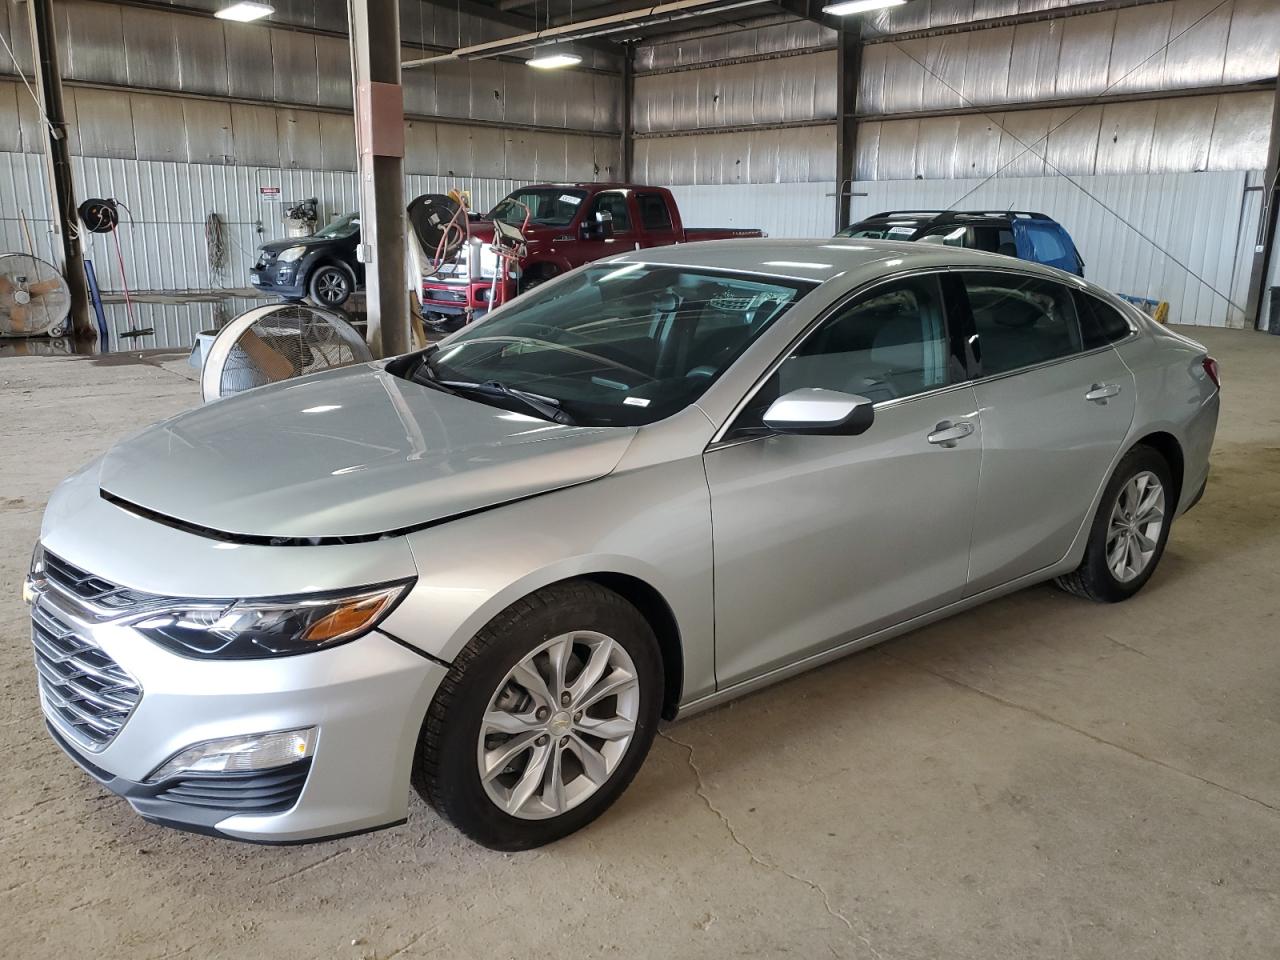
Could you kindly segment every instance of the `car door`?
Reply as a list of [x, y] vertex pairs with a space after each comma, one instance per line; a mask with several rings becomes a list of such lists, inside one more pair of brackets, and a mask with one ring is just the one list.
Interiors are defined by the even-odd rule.
[[680, 239], [679, 234], [675, 228], [666, 197], [659, 193], [654, 192], [636, 191], [635, 199], [643, 232], [641, 243], [646, 247], [670, 245], [675, 243]]
[[[582, 222], [589, 230], [572, 248], [575, 266], [602, 258], [611, 254], [636, 248], [640, 233], [636, 227], [627, 190], [607, 190], [596, 194], [589, 203]], [[597, 214], [608, 214], [612, 219], [612, 233], [608, 236], [602, 236], [596, 232]]]
[[1118, 453], [1135, 413], [1134, 377], [1111, 346], [1085, 343], [1071, 289], [1050, 279], [1010, 272], [958, 271], [969, 307], [978, 368], [974, 387], [982, 428], [983, 454], [971, 553], [969, 595], [1034, 572], [1059, 561], [1066, 553]]
[[[943, 288], [937, 273], [891, 280], [860, 293], [836, 308], [785, 356], [704, 455], [713, 513], [717, 683], [723, 688], [959, 599], [966, 579], [972, 509], [977, 490], [981, 440], [974, 398], [945, 319]], [[875, 422], [859, 436], [777, 435], [763, 427], [762, 415], [774, 398], [803, 387], [821, 387], [865, 396], [875, 402]]]

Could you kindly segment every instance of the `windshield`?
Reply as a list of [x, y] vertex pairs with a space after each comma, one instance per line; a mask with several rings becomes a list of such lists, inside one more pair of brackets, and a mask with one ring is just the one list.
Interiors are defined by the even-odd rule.
[[918, 228], [913, 224], [884, 224], [880, 225], [854, 225], [839, 232], [834, 236], [844, 238], [910, 240]]
[[527, 214], [531, 223], [547, 226], [565, 226], [572, 222], [579, 206], [588, 194], [584, 190], [555, 187], [517, 190], [498, 203], [488, 215], [488, 219], [497, 220], [518, 227], [523, 224]]
[[360, 225], [359, 213], [351, 213], [332, 221], [313, 236], [320, 238], [333, 239], [347, 237], [359, 231]]
[[816, 284], [804, 281], [763, 278], [699, 268], [627, 263], [592, 265], [556, 283], [524, 294], [505, 308], [425, 354], [410, 376], [419, 381], [455, 386], [486, 386], [486, 392], [468, 390], [467, 397], [529, 413], [529, 405], [499, 391], [512, 389], [555, 404], [567, 416], [559, 422], [601, 426], [650, 424], [692, 404], [748, 346]]

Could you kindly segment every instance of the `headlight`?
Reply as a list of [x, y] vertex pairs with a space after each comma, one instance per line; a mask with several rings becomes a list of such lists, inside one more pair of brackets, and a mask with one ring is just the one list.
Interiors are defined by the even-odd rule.
[[134, 622], [133, 627], [155, 642], [181, 655], [212, 659], [246, 659], [284, 656], [306, 653], [347, 642], [367, 633], [393, 609], [412, 583], [407, 581], [336, 595], [313, 595], [265, 600], [201, 601], [171, 605]]
[[301, 729], [226, 738], [199, 743], [183, 749], [159, 767], [147, 778], [148, 782], [157, 782], [182, 773], [210, 774], [225, 773], [246, 773], [276, 768], [311, 756], [315, 747], [316, 729], [312, 727]]
[[277, 259], [280, 262], [290, 263], [299, 260], [306, 252], [306, 246], [294, 246], [287, 249], [280, 253]]

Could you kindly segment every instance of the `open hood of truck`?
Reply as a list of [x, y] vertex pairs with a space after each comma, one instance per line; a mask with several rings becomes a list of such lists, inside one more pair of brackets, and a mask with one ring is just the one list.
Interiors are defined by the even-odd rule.
[[439, 391], [394, 376], [375, 364], [367, 364], [249, 391], [175, 417], [113, 447], [103, 459], [99, 479], [102, 495], [129, 509], [209, 535], [250, 542], [336, 542], [367, 539], [408, 531], [489, 507], [599, 478], [614, 469], [636, 430], [630, 428], [565, 426]]

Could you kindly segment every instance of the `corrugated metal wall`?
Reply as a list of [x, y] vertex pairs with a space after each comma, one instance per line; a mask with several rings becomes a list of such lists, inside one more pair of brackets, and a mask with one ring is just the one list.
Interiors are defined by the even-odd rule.
[[[62, 68], [68, 81], [282, 104], [351, 110], [352, 102], [347, 38], [258, 23], [245, 25], [181, 12], [87, 0], [61, 0], [56, 7]], [[464, 63], [448, 63], [404, 72], [405, 114], [499, 122], [612, 133], [620, 129], [618, 76], [582, 70], [550, 72], [530, 70], [521, 63], [486, 60]], [[402, 4], [402, 40], [452, 47], [512, 33], [464, 16], [467, 33], [461, 32], [457, 15], [446, 8], [414, 2]], [[20, 42], [15, 50], [24, 72], [30, 74], [30, 53], [25, 40], [25, 17], [8, 3], [0, 5], [0, 29]], [[329, 2], [324, 9], [337, 8], [343, 20], [325, 27], [345, 33], [345, 10]], [[100, 155], [99, 143], [91, 139], [82, 143], [85, 154]], [[0, 59], [0, 73], [14, 74], [14, 67], [7, 57]], [[419, 49], [405, 48], [405, 59], [421, 56]]]
[[[124, 267], [123, 279], [131, 290], [166, 290], [244, 288], [258, 244], [284, 236], [281, 203], [261, 200], [260, 187], [278, 187], [283, 201], [319, 198], [322, 222], [357, 208], [358, 185], [355, 173], [347, 172], [75, 157], [71, 166], [78, 196], [112, 196], [125, 204], [117, 236], [85, 234], [86, 256], [93, 260], [101, 288], [117, 292], [124, 287], [115, 241], [118, 236]], [[28, 250], [28, 235], [36, 255], [49, 260], [55, 256], [40, 155], [0, 153], [0, 196], [17, 198], [0, 206], [0, 252]], [[405, 196], [444, 192], [454, 187], [471, 191], [475, 208], [485, 211], [523, 181], [499, 178], [416, 176], [406, 176]], [[217, 213], [226, 225], [227, 265], [217, 277], [210, 272], [205, 226], [209, 213]], [[26, 232], [20, 220], [27, 216]]]
[[860, 179], [961, 178], [979, 176], [1023, 177], [1058, 172], [1065, 174], [1152, 173], [1255, 169], [1265, 167], [1273, 93], [1266, 91], [1012, 112], [863, 122], [858, 125], [856, 175]]
[[[862, 181], [854, 183], [853, 219], [893, 209], [946, 209], [972, 192], [963, 202], [964, 209], [1027, 209], [1050, 213], [1069, 230], [1086, 262], [1086, 276], [1112, 290], [1171, 302], [1171, 323], [1241, 327], [1259, 208], [1258, 180], [1261, 173], [1233, 172], [1194, 174], [1080, 176], [1074, 184], [1061, 176], [994, 180], [962, 179], [942, 181]], [[673, 189], [689, 223], [763, 228], [776, 237], [826, 237], [832, 232], [835, 183], [768, 185], [691, 185]]]
[[859, 113], [872, 115], [1094, 96], [1101, 94], [1164, 92], [1275, 78], [1280, 50], [1280, 5], [1273, 0], [1232, 0], [1222, 5], [1199, 0], [1174, 0], [1066, 18], [910, 40], [868, 44], [865, 49], [858, 98]]

